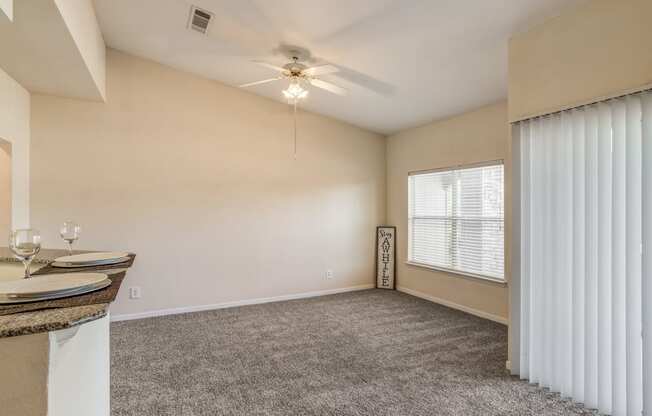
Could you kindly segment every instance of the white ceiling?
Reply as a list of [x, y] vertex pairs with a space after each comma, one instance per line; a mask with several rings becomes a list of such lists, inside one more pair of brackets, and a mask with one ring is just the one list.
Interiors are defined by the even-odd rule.
[[[297, 45], [310, 50], [315, 62], [328, 62], [343, 68], [341, 73], [322, 77], [349, 90], [348, 97], [341, 97], [313, 88], [303, 106], [309, 110], [343, 120], [370, 130], [387, 134], [475, 108], [503, 99], [507, 93], [507, 45], [509, 37], [581, 0], [241, 0], [95, 0], [96, 11], [107, 46], [232, 85], [273, 77], [276, 73], [249, 62], [254, 59], [262, 59], [282, 65], [288, 61], [274, 50], [281, 44]], [[215, 13], [208, 37], [186, 29], [191, 3]], [[249, 88], [252, 92], [282, 101], [281, 90], [286, 84], [278, 82]]]

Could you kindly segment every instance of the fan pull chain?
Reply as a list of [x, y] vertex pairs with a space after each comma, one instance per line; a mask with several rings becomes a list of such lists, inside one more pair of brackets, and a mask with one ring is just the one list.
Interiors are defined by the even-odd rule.
[[296, 161], [297, 155], [297, 102], [295, 99], [294, 104], [294, 158]]

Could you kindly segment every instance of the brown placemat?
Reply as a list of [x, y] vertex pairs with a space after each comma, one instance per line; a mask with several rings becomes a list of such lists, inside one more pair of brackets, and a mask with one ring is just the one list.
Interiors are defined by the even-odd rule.
[[[26, 303], [5, 305], [0, 305], [0, 315], [6, 315], [52, 308], [62, 308], [95, 304], [108, 303], [112, 302], [116, 297], [123, 280], [126, 274], [126, 270], [109, 276], [112, 284], [103, 289], [81, 295], [58, 299]], [[135, 254], [129, 254], [130, 260], [120, 264], [100, 266], [96, 267], [70, 268], [59, 268], [49, 265], [42, 268], [32, 275], [38, 275], [58, 273], [91, 272], [99, 272], [114, 269], [128, 268], [132, 266], [135, 259]]]

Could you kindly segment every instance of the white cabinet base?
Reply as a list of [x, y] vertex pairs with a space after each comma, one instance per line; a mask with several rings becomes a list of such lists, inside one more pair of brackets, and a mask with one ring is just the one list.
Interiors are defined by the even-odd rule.
[[49, 360], [48, 383], [48, 416], [110, 416], [110, 355], [109, 318], [108, 314], [104, 318], [71, 328], [49, 333]]

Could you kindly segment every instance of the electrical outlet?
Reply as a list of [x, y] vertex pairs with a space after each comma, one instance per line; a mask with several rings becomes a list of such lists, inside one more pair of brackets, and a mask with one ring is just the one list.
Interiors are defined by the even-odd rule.
[[139, 287], [130, 287], [129, 290], [129, 298], [132, 299], [140, 299], [141, 297], [141, 288]]
[[326, 278], [328, 279], [332, 279], [334, 278], [334, 274], [332, 270], [330, 270], [330, 269], [326, 271]]

